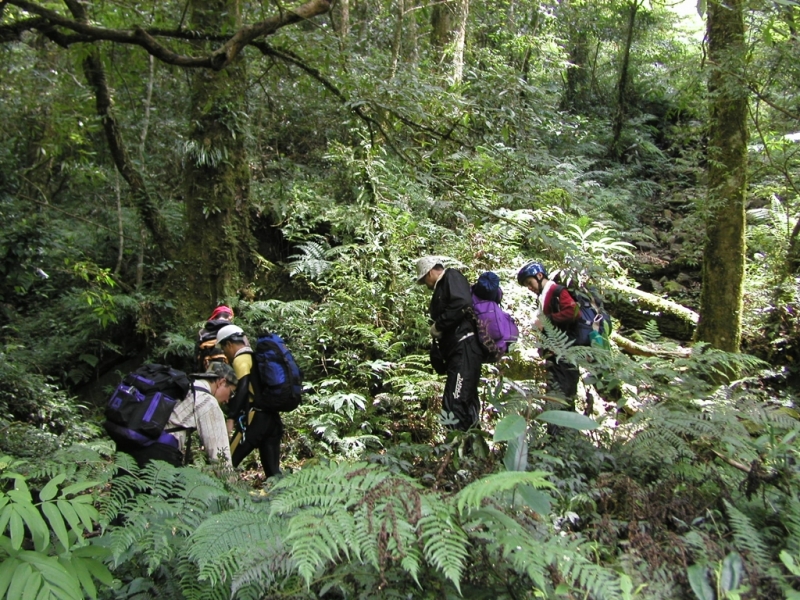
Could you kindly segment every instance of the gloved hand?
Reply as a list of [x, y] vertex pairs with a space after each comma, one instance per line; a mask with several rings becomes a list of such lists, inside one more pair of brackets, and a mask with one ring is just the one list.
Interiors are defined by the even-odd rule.
[[431, 325], [430, 332], [432, 337], [437, 339], [441, 338], [442, 334], [442, 332], [438, 330], [435, 323]]

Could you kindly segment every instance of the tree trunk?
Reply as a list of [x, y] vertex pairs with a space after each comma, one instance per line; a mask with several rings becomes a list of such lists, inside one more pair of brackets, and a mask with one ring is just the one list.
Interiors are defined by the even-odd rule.
[[438, 52], [438, 61], [451, 84], [460, 83], [463, 75], [463, 67], [467, 20], [469, 9], [469, 0], [449, 0], [434, 4], [431, 14], [431, 44], [434, 50]]
[[337, 14], [339, 22], [337, 25], [340, 43], [340, 49], [343, 51], [348, 47], [348, 39], [350, 31], [350, 5], [349, 0], [338, 0], [337, 5]]
[[440, 60], [444, 58], [443, 52], [446, 46], [453, 41], [453, 28], [452, 24], [454, 15], [454, 9], [452, 1], [434, 3], [431, 13], [431, 45], [441, 53]]
[[[246, 79], [244, 58], [240, 55], [224, 70], [199, 69], [191, 72], [191, 124], [184, 176], [186, 227], [179, 268], [173, 278], [172, 293], [181, 300], [183, 308], [203, 315], [218, 302], [235, 294], [248, 263], [253, 246], [249, 226], [249, 173], [244, 146], [246, 122], [244, 98]], [[200, 31], [223, 30], [222, 15], [227, 15], [229, 27], [236, 27], [237, 0], [195, 0], [192, 5], [191, 26]]]
[[628, 5], [629, 13], [625, 44], [623, 50], [622, 60], [617, 89], [617, 102], [615, 114], [613, 122], [612, 141], [609, 148], [609, 156], [615, 158], [619, 158], [622, 153], [620, 147], [621, 136], [624, 123], [627, 117], [627, 100], [630, 56], [637, 12], [640, 7], [640, 0], [634, 0]]
[[580, 112], [589, 105], [590, 79], [589, 61], [590, 53], [590, 42], [587, 25], [580, 20], [580, 13], [586, 7], [574, 6], [570, 0], [562, 0], [559, 4], [561, 9], [559, 19], [567, 24], [568, 32], [568, 41], [569, 63], [566, 70], [566, 88], [564, 97], [561, 103], [561, 109], [573, 112]]
[[455, 85], [460, 84], [463, 78], [464, 57], [465, 49], [467, 23], [469, 11], [469, 0], [459, 0], [455, 3], [456, 9], [456, 28], [454, 34], [453, 52], [452, 69], [450, 79], [451, 85]]
[[[82, 62], [85, 78], [95, 94], [96, 111], [101, 120], [104, 132], [112, 158], [119, 173], [129, 185], [135, 205], [145, 225], [152, 234], [156, 244], [164, 257], [171, 258], [174, 252], [174, 247], [169, 232], [164, 223], [154, 199], [150, 195], [143, 176], [131, 159], [119, 125], [113, 110], [113, 102], [111, 90], [108, 85], [105, 72], [98, 48], [92, 47]], [[88, 22], [84, 6], [76, 0], [68, 0], [66, 4], [77, 21]]]
[[401, 54], [402, 48], [403, 27], [405, 16], [405, 0], [396, 0], [395, 4], [397, 12], [395, 24], [395, 28], [392, 46], [392, 54], [390, 72], [390, 79], [393, 79], [396, 73]]
[[743, 286], [745, 267], [745, 209], [747, 158], [747, 89], [742, 85], [746, 50], [744, 35], [743, 0], [715, 0], [708, 3], [707, 35], [708, 39], [710, 72], [708, 85], [710, 100], [710, 120], [708, 154], [708, 201], [706, 220], [706, 238], [703, 259], [700, 319], [696, 332], [696, 340], [704, 341], [721, 350], [737, 352], [740, 346]]

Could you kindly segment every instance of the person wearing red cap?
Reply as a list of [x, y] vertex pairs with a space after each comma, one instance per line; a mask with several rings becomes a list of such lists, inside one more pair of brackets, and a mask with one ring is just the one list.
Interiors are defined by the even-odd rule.
[[231, 323], [234, 317], [233, 311], [229, 306], [221, 305], [214, 309], [204, 327], [198, 333], [198, 341], [196, 345], [195, 355], [197, 362], [197, 367], [199, 371], [206, 371], [210, 362], [220, 362], [227, 363], [225, 356], [216, 343], [216, 337], [218, 330]]
[[229, 306], [221, 305], [216, 307], [207, 321], [214, 321], [216, 320], [225, 321], [228, 323], [232, 322], [234, 315], [233, 311]]

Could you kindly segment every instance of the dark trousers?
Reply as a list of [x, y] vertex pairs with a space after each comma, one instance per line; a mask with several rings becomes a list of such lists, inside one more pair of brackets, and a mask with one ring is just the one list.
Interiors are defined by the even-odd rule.
[[580, 377], [579, 369], [574, 365], [564, 360], [556, 361], [556, 357], [552, 355], [546, 357], [547, 385], [548, 393], [553, 393], [562, 396], [569, 401], [572, 408], [574, 408], [574, 402]]
[[248, 424], [243, 436], [241, 432], [237, 433], [231, 445], [232, 449], [232, 463], [234, 467], [238, 466], [246, 456], [250, 454], [254, 449], [258, 449], [263, 469], [267, 477], [281, 474], [280, 467], [280, 443], [283, 432], [283, 424], [278, 412], [269, 412], [251, 409], [248, 415]]
[[474, 335], [457, 343], [446, 358], [447, 368], [447, 378], [442, 401], [444, 410], [448, 413], [452, 413], [458, 421], [454, 428], [465, 431], [478, 423], [480, 416], [480, 400], [478, 394], [483, 354], [475, 336]]

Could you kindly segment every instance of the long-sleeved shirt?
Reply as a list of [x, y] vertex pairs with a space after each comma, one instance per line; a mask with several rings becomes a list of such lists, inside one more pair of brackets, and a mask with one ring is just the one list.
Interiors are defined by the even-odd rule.
[[562, 330], [569, 331], [572, 325], [577, 319], [579, 315], [579, 308], [574, 299], [566, 288], [562, 287], [557, 299], [555, 297], [555, 293], [559, 286], [554, 281], [549, 280], [540, 294], [541, 309], [544, 315], [551, 319], [554, 324]]
[[[203, 379], [191, 382], [195, 389], [190, 389], [186, 397], [173, 408], [166, 430], [177, 428], [196, 429], [210, 462], [219, 461], [225, 466], [232, 468], [230, 448], [224, 415], [217, 400], [210, 392], [210, 384]], [[177, 439], [181, 452], [186, 448], [187, 430], [178, 430], [170, 433]]]
[[467, 310], [472, 307], [472, 294], [469, 282], [461, 272], [456, 269], [448, 268], [443, 273], [435, 285], [429, 311], [430, 316], [437, 329], [443, 334], [438, 344], [445, 355], [449, 354], [461, 340], [475, 331], [472, 321], [467, 315]]

